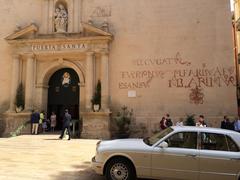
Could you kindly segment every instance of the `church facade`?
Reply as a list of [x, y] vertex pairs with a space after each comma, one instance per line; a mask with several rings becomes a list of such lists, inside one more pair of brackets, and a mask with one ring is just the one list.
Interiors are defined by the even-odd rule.
[[[135, 127], [142, 126], [148, 135], [159, 129], [159, 122], [166, 113], [170, 114], [174, 121], [192, 114], [198, 115], [203, 114], [210, 126], [218, 127], [223, 116], [227, 115], [233, 117], [237, 117], [236, 78], [236, 71], [234, 59], [230, 6], [228, 1], [187, 0], [183, 1], [174, 0], [170, 2], [162, 0], [123, 0], [119, 1], [111, 0], [28, 0], [22, 1], [10, 0], [1, 4], [0, 50], [1, 54], [0, 63], [1, 90], [0, 103], [0, 110], [1, 134], [6, 135], [28, 120], [31, 110], [45, 111], [49, 115], [53, 111], [57, 113], [58, 123], [62, 122], [60, 117], [65, 108], [69, 109], [74, 119], [83, 119], [83, 129], [82, 136], [88, 138], [109, 138], [111, 133], [111, 123], [114, 118], [114, 114], [124, 105], [133, 110], [134, 121]], [[92, 100], [98, 81], [101, 81], [101, 108], [99, 112], [93, 112]], [[24, 110], [16, 113], [16, 97], [19, 84], [23, 84]]]

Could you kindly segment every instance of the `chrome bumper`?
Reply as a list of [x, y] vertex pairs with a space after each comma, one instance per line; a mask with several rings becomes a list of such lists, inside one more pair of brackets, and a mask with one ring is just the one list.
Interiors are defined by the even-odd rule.
[[91, 164], [92, 169], [98, 174], [103, 175], [103, 164], [98, 162], [96, 162], [95, 155], [92, 159]]

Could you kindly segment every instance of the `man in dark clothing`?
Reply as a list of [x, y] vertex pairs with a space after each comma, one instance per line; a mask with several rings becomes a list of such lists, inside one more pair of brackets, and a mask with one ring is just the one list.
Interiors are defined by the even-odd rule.
[[31, 116], [32, 130], [32, 134], [38, 134], [38, 128], [39, 124], [40, 114], [36, 111], [33, 110]]
[[68, 134], [69, 136], [68, 140], [72, 139], [71, 138], [70, 126], [71, 120], [71, 116], [68, 112], [68, 108], [67, 110], [66, 108], [63, 120], [63, 128], [61, 133], [61, 137], [60, 135], [59, 139], [62, 139], [64, 135], [65, 130], [67, 129]]
[[229, 119], [228, 120], [227, 116], [224, 116], [224, 119], [221, 123], [221, 127], [222, 129], [226, 129], [233, 130], [233, 126]]

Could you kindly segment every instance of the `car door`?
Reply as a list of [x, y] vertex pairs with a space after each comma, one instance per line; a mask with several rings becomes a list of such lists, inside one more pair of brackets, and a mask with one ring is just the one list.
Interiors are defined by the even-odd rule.
[[202, 180], [210, 179], [223, 180], [235, 180], [237, 179], [237, 175], [240, 171], [240, 159], [239, 149], [235, 142], [228, 136], [221, 134], [202, 132], [201, 134], [201, 138], [200, 161], [200, 172], [199, 179]]
[[175, 179], [185, 179], [198, 180], [199, 160], [199, 151], [197, 148], [197, 132], [179, 132], [174, 134], [163, 141], [168, 142], [168, 147], [162, 148], [158, 146], [154, 147], [152, 155], [152, 178]]

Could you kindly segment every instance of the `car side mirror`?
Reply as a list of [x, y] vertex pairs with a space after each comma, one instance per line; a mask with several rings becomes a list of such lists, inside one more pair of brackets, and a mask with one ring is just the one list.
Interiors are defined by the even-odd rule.
[[160, 143], [159, 146], [161, 148], [167, 148], [168, 147], [168, 143], [164, 141]]

